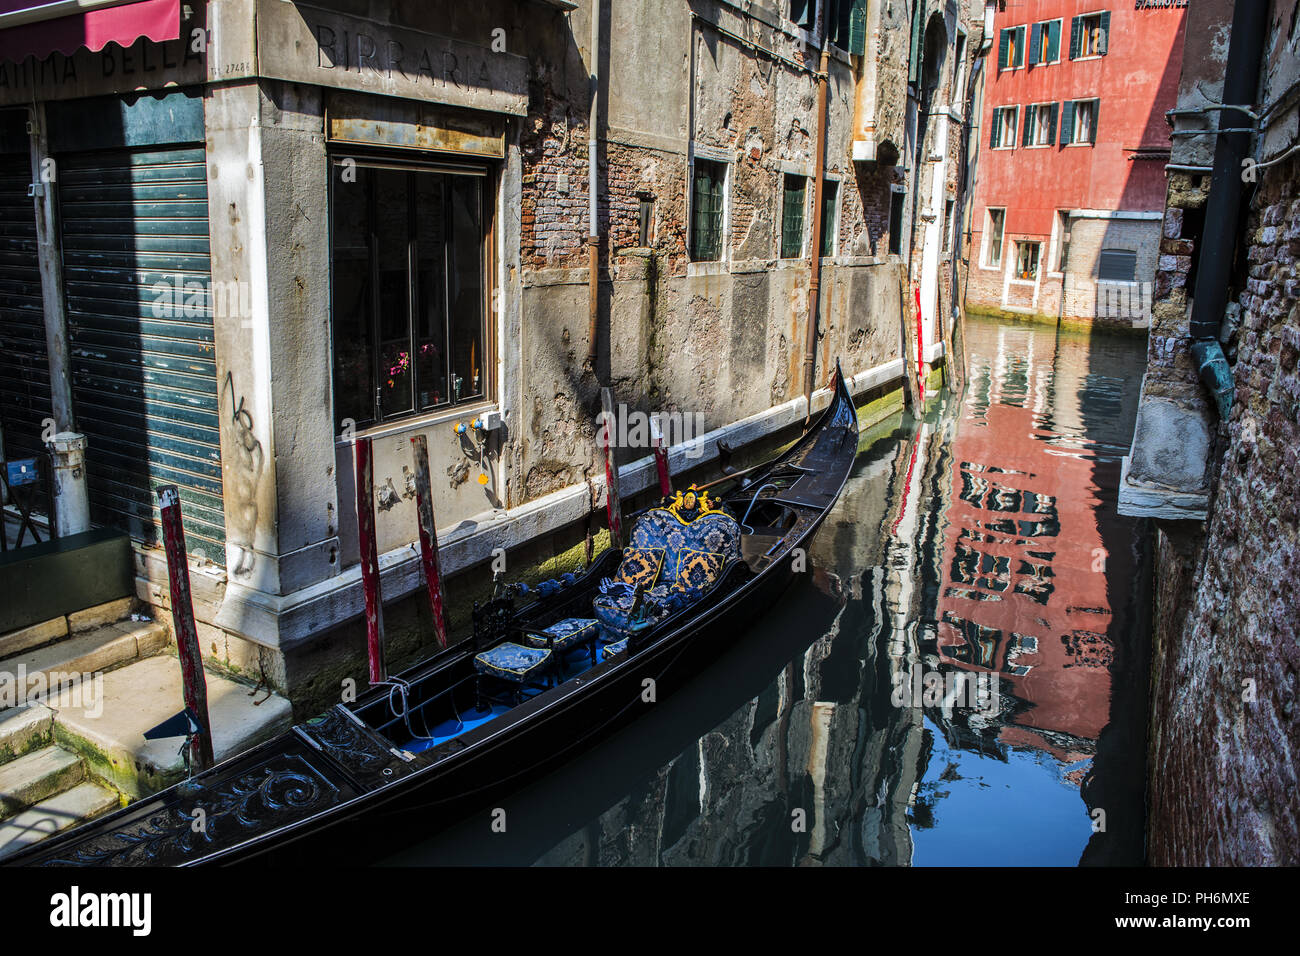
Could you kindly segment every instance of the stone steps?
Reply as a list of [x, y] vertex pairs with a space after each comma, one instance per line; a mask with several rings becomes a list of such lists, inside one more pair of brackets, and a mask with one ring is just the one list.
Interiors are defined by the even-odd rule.
[[53, 711], [39, 703], [32, 703], [0, 712], [0, 766], [51, 742], [53, 735]]
[[85, 765], [79, 756], [60, 747], [51, 745], [18, 758], [0, 766], [0, 819], [12, 816], [50, 797], [74, 786], [85, 779]]
[[95, 606], [0, 635], [0, 660], [10, 657], [68, 636], [118, 622], [130, 617], [136, 606], [135, 598], [128, 597]]
[[[103, 675], [101, 688], [92, 702], [77, 701], [74, 688], [53, 696], [47, 702], [55, 712], [55, 737], [59, 745], [84, 756], [91, 773], [134, 800], [180, 781], [185, 775], [180, 749], [182, 737], [146, 741], [141, 734], [184, 709], [180, 662], [174, 655], [160, 654], [130, 664]], [[260, 689], [255, 695], [250, 687], [210, 672], [205, 674], [215, 757], [219, 761], [256, 745], [292, 727], [292, 707], [287, 699]]]
[[0, 823], [0, 860], [50, 835], [62, 831], [117, 808], [120, 804], [120, 798], [116, 793], [91, 782], [82, 782], [68, 790], [48, 798]]
[[161, 651], [168, 644], [168, 632], [160, 622], [128, 620], [100, 625], [58, 641], [0, 660], [0, 686], [8, 685], [13, 695], [11, 700], [0, 699], [0, 713], [9, 705], [35, 699], [48, 699], [59, 686], [110, 670]]

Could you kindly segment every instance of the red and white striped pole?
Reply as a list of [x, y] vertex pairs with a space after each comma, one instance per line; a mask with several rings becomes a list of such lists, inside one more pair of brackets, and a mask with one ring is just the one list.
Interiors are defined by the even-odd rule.
[[650, 415], [650, 427], [653, 449], [662, 497], [667, 497], [671, 495], [671, 487], [667, 448], [660, 427], [658, 415]]
[[369, 667], [369, 680], [371, 685], [384, 682], [387, 676], [384, 655], [384, 641], [380, 581], [373, 500], [373, 478], [372, 447], [371, 438], [358, 438], [355, 445], [357, 511], [363, 587], [365, 600], [365, 613]]
[[916, 326], [917, 330], [917, 362], [918, 392], [923, 411], [925, 398], [924, 348], [923, 323], [920, 288], [917, 284], [914, 288], [917, 312]]
[[190, 762], [192, 768], [202, 771], [212, 766], [214, 759], [205, 677], [194, 618], [178, 486], [173, 484], [157, 487], [156, 493], [159, 500], [164, 546], [167, 560], [173, 623], [182, 673], [184, 703], [198, 721], [199, 729], [190, 742]]
[[448, 636], [442, 594], [442, 586], [438, 561], [435, 519], [432, 498], [426, 435], [420, 434], [410, 438], [414, 460], [417, 514], [422, 562], [428, 598], [436, 637], [441, 648], [447, 648]]
[[603, 386], [601, 390], [602, 412], [602, 423], [597, 433], [604, 436], [601, 444], [605, 460], [608, 526], [610, 530], [612, 547], [622, 548], [621, 517], [621, 503], [618, 482], [618, 471], [614, 454], [614, 433], [616, 426], [613, 402], [612, 389]]

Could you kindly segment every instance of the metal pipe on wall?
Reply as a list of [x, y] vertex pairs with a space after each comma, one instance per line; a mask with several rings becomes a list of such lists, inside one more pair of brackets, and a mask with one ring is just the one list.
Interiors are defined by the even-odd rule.
[[817, 78], [818, 85], [814, 185], [809, 292], [804, 365], [804, 394], [806, 405], [806, 423], [812, 420], [811, 398], [815, 383], [820, 289], [821, 232], [825, 165], [826, 119], [829, 78], [828, 73], [829, 51], [827, 13], [826, 5], [822, 4], [819, 18], [821, 47], [820, 62]]
[[[1218, 136], [1209, 194], [1206, 201], [1205, 227], [1197, 261], [1197, 270], [1189, 332], [1200, 379], [1214, 399], [1220, 418], [1226, 418], [1233, 402], [1234, 383], [1218, 335], [1226, 309], [1242, 199], [1242, 161], [1249, 155], [1251, 134], [1240, 130], [1250, 125], [1248, 111], [1257, 96], [1263, 50], [1268, 27], [1268, 4], [1260, 0], [1238, 0], [1234, 7], [1223, 94], [1225, 108], [1221, 115], [1221, 128], [1234, 130]], [[1248, 109], [1231, 109], [1229, 105]]]
[[591, 0], [590, 53], [590, 97], [588, 151], [588, 217], [589, 221], [588, 244], [589, 272], [589, 344], [588, 361], [594, 372], [597, 354], [598, 336], [599, 235], [597, 218], [598, 214], [597, 187], [598, 174], [597, 161], [597, 129], [599, 102], [600, 7], [602, 0]]

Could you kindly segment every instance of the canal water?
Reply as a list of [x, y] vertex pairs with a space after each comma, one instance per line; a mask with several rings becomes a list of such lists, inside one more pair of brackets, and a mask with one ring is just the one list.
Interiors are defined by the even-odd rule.
[[1145, 357], [1143, 341], [969, 318], [966, 322], [967, 382], [963, 400], [945, 399], [919, 421], [901, 413], [866, 432], [845, 492], [813, 543], [811, 569], [731, 651], [629, 727], [551, 775], [395, 855], [392, 864], [628, 865], [1072, 865], [1142, 863], [1149, 598], [1142, 526], [1115, 513], [1121, 458], [1128, 451]]

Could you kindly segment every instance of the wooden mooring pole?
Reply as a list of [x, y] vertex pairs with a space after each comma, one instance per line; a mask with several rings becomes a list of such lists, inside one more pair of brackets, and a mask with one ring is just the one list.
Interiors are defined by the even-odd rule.
[[667, 449], [665, 439], [662, 433], [657, 415], [651, 415], [650, 420], [651, 438], [658, 476], [661, 495], [668, 498], [672, 493]]
[[417, 514], [422, 562], [428, 599], [436, 637], [441, 648], [448, 647], [448, 635], [443, 604], [442, 587], [438, 558], [438, 548], [431, 488], [427, 442], [426, 435], [420, 434], [410, 438], [414, 461]]
[[173, 484], [158, 487], [156, 493], [159, 500], [165, 552], [167, 560], [173, 623], [182, 673], [184, 703], [199, 722], [199, 730], [190, 741], [190, 764], [192, 769], [201, 771], [213, 766], [214, 756], [205, 677], [194, 618], [178, 486]]
[[611, 535], [611, 547], [622, 548], [621, 519], [621, 503], [618, 484], [618, 472], [614, 451], [614, 438], [617, 426], [614, 410], [612, 390], [608, 387], [601, 387], [602, 413], [602, 427], [598, 429], [598, 436], [603, 434], [604, 440], [600, 442], [605, 460], [607, 508], [608, 525]]
[[380, 580], [373, 499], [372, 443], [370, 438], [358, 438], [355, 444], [357, 511], [367, 637], [367, 649], [369, 664], [369, 683], [373, 685], [384, 682], [387, 677], [384, 655], [384, 640]]

